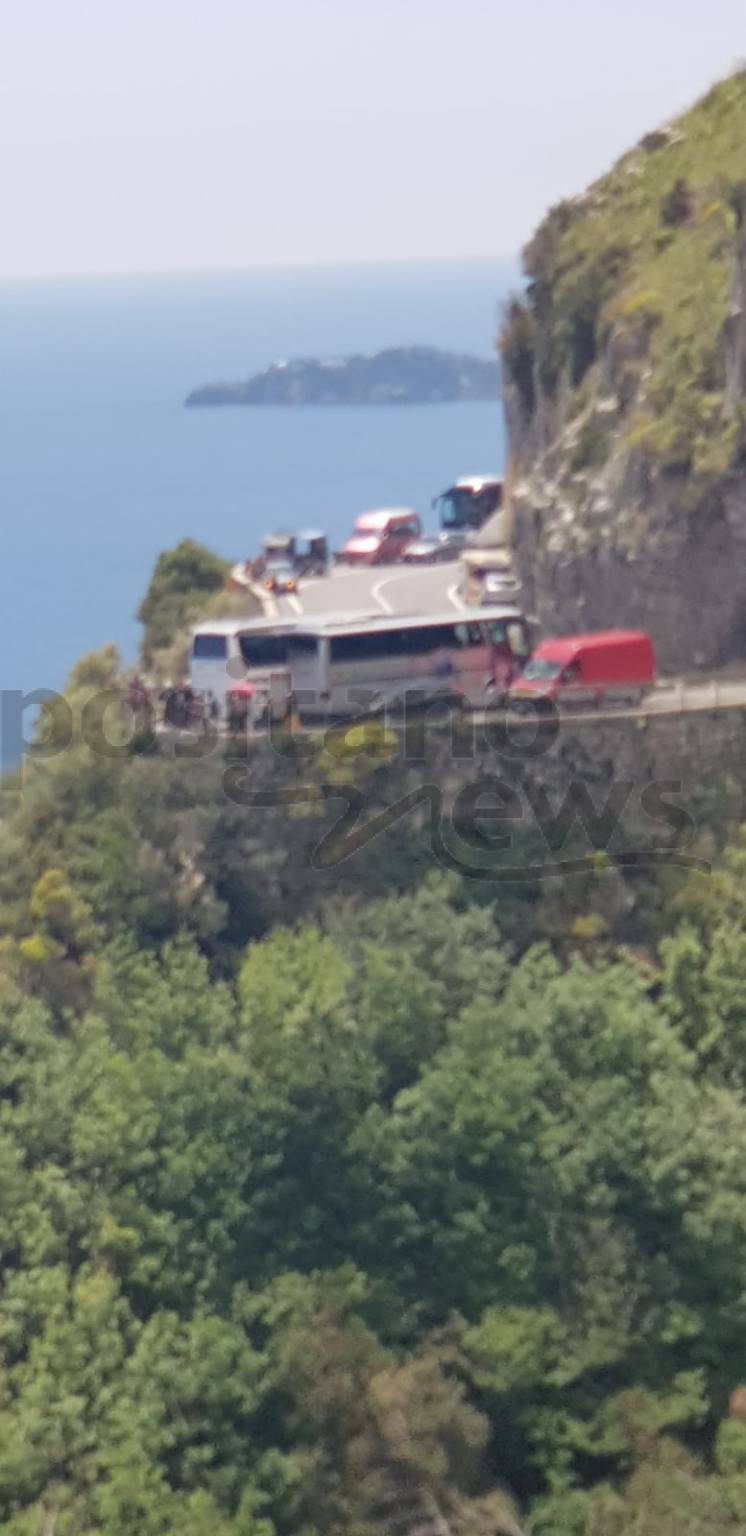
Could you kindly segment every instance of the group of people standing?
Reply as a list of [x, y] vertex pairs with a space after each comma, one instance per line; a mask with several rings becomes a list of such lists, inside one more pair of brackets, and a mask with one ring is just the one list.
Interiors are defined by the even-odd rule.
[[[214, 694], [209, 691], [205, 694], [196, 692], [188, 679], [176, 684], [169, 682], [156, 693], [148, 686], [140, 675], [136, 674], [128, 683], [127, 700], [136, 722], [143, 728], [151, 728], [159, 722], [174, 729], [193, 729], [217, 723], [220, 717], [220, 707]], [[226, 703], [226, 723], [228, 731], [233, 734], [242, 733], [257, 724], [257, 696], [252, 685], [242, 684], [228, 692]]]

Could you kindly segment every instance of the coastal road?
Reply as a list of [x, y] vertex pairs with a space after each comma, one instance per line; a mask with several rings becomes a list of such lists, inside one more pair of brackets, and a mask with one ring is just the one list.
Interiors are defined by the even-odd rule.
[[[363, 618], [379, 614], [474, 613], [479, 611], [465, 606], [459, 592], [460, 565], [458, 561], [419, 567], [401, 565], [354, 568], [333, 565], [327, 577], [302, 581], [297, 593], [276, 599], [260, 594], [268, 614], [294, 618], [336, 614]], [[622, 707], [604, 709], [600, 715], [671, 715], [746, 708], [746, 667], [740, 666], [720, 671], [705, 679], [700, 675], [683, 678], [661, 677], [637, 711]], [[593, 727], [600, 714], [592, 710], [570, 715], [563, 712], [562, 719]]]
[[[559, 717], [561, 726], [594, 732], [605, 723], [621, 719], [638, 720], [653, 717], [711, 715], [713, 711], [746, 711], [746, 668], [740, 676], [733, 673], [721, 673], [705, 680], [661, 679], [638, 707], [612, 706], [573, 712], [562, 710]], [[202, 739], [202, 726], [196, 733], [159, 722], [156, 728], [162, 750], [173, 755], [186, 738], [197, 742]], [[484, 726], [503, 716], [503, 710], [498, 706], [493, 709], [472, 711], [474, 726]], [[512, 718], [508, 728], [512, 736], [524, 729], [533, 734], [537, 728], [534, 716]], [[318, 732], [318, 721], [293, 726], [297, 733]], [[450, 727], [446, 720], [430, 722], [431, 729], [447, 731]], [[222, 722], [216, 729], [215, 741], [228, 734], [226, 724]], [[395, 731], [400, 723], [398, 718], [388, 721]], [[266, 735], [263, 727], [257, 730], [257, 735]]]
[[464, 605], [458, 590], [460, 566], [458, 561], [417, 567], [401, 565], [367, 567], [360, 569], [334, 565], [327, 577], [301, 581], [297, 594], [279, 596], [272, 611], [287, 617], [315, 616], [335, 614], [360, 617], [384, 614], [412, 614], [463, 611]]

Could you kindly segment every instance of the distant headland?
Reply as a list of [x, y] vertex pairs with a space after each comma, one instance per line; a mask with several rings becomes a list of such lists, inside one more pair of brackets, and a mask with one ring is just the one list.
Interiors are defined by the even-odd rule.
[[497, 400], [500, 394], [500, 373], [498, 361], [423, 346], [384, 349], [376, 354], [326, 358], [306, 357], [277, 362], [243, 382], [206, 384], [190, 393], [185, 401], [186, 407], [232, 406], [331, 406], [410, 405]]

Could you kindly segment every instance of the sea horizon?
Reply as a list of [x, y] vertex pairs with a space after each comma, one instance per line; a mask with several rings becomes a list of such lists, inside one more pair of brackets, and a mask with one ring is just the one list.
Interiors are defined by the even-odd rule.
[[179, 278], [226, 278], [257, 275], [308, 274], [358, 270], [455, 268], [487, 265], [494, 270], [514, 268], [516, 283], [522, 282], [520, 253], [506, 252], [464, 255], [454, 257], [433, 255], [420, 258], [416, 256], [356, 258], [350, 259], [331, 258], [309, 261], [286, 258], [275, 262], [259, 262], [255, 264], [212, 264], [189, 266], [77, 270], [73, 271], [19, 272], [0, 273], [0, 288], [7, 285], [24, 286], [65, 283], [151, 280]]
[[193, 274], [123, 274], [0, 281], [0, 326], [6, 362], [0, 382], [0, 492], [5, 513], [4, 559], [0, 576], [0, 686], [5, 690], [59, 689], [77, 656], [113, 640], [127, 663], [135, 658], [138, 636], [135, 613], [159, 551], [191, 536], [229, 558], [246, 558], [273, 524], [319, 523], [333, 542], [344, 537], [356, 514], [370, 505], [409, 504], [428, 519], [433, 495], [460, 474], [500, 471], [504, 452], [501, 408], [491, 404], [338, 410], [327, 408], [186, 411], [182, 404], [189, 391], [213, 379], [241, 379], [279, 357], [362, 351], [419, 343], [488, 355], [494, 344], [502, 302], [515, 285], [516, 264], [476, 260], [356, 264]]

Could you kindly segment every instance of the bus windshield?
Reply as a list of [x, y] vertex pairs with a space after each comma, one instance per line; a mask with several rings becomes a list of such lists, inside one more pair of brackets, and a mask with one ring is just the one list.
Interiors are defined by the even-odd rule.
[[476, 492], [464, 487], [455, 486], [437, 498], [437, 506], [441, 527], [445, 529], [479, 528], [499, 506], [499, 493], [496, 485], [487, 485], [480, 491]]

